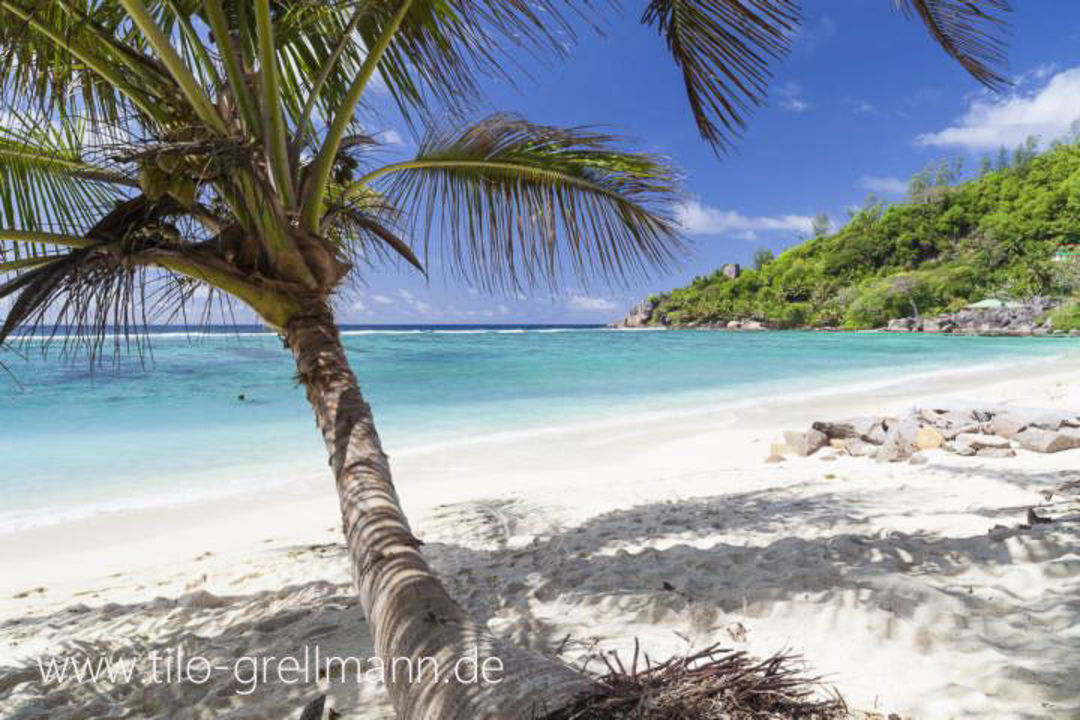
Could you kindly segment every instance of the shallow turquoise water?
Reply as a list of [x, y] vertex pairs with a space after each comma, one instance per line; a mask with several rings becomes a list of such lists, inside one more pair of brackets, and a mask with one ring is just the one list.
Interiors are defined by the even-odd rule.
[[[549, 426], [747, 402], [765, 395], [800, 394], [836, 385], [837, 381], [874, 383], [929, 372], [1053, 356], [1080, 351], [1080, 341], [1070, 339], [973, 338], [878, 334], [662, 332], [629, 332], [600, 329], [504, 328], [496, 329], [353, 329], [343, 336], [349, 356], [371, 402], [386, 445], [391, 451], [502, 432], [525, 432]], [[186, 501], [256, 485], [281, 485], [325, 473], [325, 456], [302, 392], [295, 386], [291, 357], [275, 336], [260, 332], [186, 334], [171, 332], [153, 335], [153, 359], [126, 358], [91, 369], [85, 360], [42, 357], [38, 339], [0, 357], [21, 384], [0, 375], [0, 493], [0, 532], [112, 509]]]

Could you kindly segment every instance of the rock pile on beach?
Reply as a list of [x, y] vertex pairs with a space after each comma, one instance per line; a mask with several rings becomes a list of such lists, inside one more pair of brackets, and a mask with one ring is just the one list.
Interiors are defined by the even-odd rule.
[[1048, 298], [1034, 298], [1023, 303], [1009, 303], [1000, 307], [970, 308], [937, 316], [897, 318], [890, 321], [885, 329], [889, 332], [976, 335], [1029, 336], [1048, 335], [1056, 332], [1046, 314], [1060, 303], [1056, 300]]
[[859, 417], [837, 422], [817, 421], [806, 431], [785, 432], [783, 443], [773, 445], [770, 461], [776, 462], [786, 454], [809, 456], [823, 450], [854, 456], [872, 457], [885, 463], [920, 458], [919, 451], [940, 449], [963, 456], [996, 457], [1013, 457], [1018, 449], [1041, 453], [1051, 453], [1080, 448], [1080, 414], [1055, 410], [1005, 407], [931, 406], [911, 409], [904, 417]]

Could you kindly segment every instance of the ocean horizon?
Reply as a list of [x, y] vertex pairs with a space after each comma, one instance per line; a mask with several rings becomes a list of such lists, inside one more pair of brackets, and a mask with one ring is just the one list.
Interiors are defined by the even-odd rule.
[[[872, 389], [952, 373], [966, 373], [1080, 352], [1076, 338], [996, 338], [890, 334], [798, 332], [730, 333], [705, 330], [627, 331], [596, 325], [486, 324], [440, 325], [344, 325], [341, 331], [349, 359], [372, 406], [383, 441], [392, 456], [440, 445], [531, 434], [567, 427], [732, 411], [762, 402], [781, 402], [844, 390]], [[92, 366], [84, 357], [62, 357], [58, 339], [27, 335], [0, 358], [7, 370], [0, 382], [0, 452], [5, 459], [0, 485], [7, 501], [0, 511], [0, 534], [110, 512], [196, 502], [300, 483], [327, 481], [324, 449], [295, 376], [293, 359], [273, 332], [254, 326], [152, 327], [148, 351], [113, 355], [107, 342], [102, 361]]]

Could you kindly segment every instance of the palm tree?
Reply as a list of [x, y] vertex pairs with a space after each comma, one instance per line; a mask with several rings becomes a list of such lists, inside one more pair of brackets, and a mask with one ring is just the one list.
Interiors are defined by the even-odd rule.
[[[140, 326], [156, 313], [176, 313], [200, 286], [248, 305], [290, 348], [330, 457], [359, 594], [381, 658], [434, 657], [442, 668], [473, 652], [502, 659], [504, 681], [496, 684], [390, 681], [389, 690], [398, 715], [405, 718], [526, 718], [554, 711], [591, 685], [583, 675], [549, 658], [502, 643], [464, 612], [433, 575], [399, 505], [388, 461], [339, 339], [330, 300], [345, 281], [395, 257], [424, 272], [434, 239], [448, 271], [492, 289], [513, 288], [570, 273], [618, 280], [670, 261], [679, 250], [678, 232], [667, 213], [674, 189], [671, 170], [658, 158], [620, 149], [619, 139], [587, 128], [548, 128], [505, 113], [466, 123], [482, 98], [479, 77], [507, 74], [523, 54], [561, 54], [579, 29], [599, 20], [595, 5], [554, 0], [351, 0], [333, 3], [293, 0], [0, 0], [0, 91], [5, 117], [0, 135], [0, 299], [10, 298], [0, 343], [19, 327], [66, 326], [68, 340], [98, 351], [109, 328]], [[764, 99], [771, 60], [784, 55], [801, 20], [794, 0], [650, 0], [641, 20], [659, 31], [679, 68], [699, 132], [719, 152], [737, 139], [748, 111]], [[921, 18], [941, 45], [979, 80], [994, 87], [1004, 82], [992, 68], [1002, 49], [988, 32], [1000, 24], [1007, 0], [904, 0], [903, 8]], [[380, 165], [377, 143], [360, 121], [377, 116], [380, 98], [387, 98], [419, 137], [418, 153], [409, 160]]]

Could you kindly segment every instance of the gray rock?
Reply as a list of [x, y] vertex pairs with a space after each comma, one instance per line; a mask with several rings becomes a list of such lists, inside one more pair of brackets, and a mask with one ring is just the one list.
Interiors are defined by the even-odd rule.
[[964, 444], [970, 445], [976, 449], [991, 448], [1001, 449], [1010, 447], [1009, 439], [995, 435], [968, 433], [962, 433], [956, 437], [956, 442]]
[[847, 421], [858, 435], [863, 439], [872, 441], [871, 438], [875, 432], [879, 432], [882, 439], [884, 438], [884, 422], [882, 418], [869, 416], [860, 416]]
[[909, 463], [913, 465], [924, 465], [928, 463], [928, 458], [924, 455], [920, 453], [917, 453], [910, 457]]
[[177, 599], [177, 604], [182, 607], [196, 609], [208, 609], [221, 607], [226, 603], [223, 599], [204, 590], [198, 590], [182, 596]]
[[895, 332], [906, 332], [919, 331], [929, 333], [941, 332], [946, 333], [1022, 336], [1036, 335], [1040, 336], [1049, 334], [1050, 328], [1043, 319], [1048, 311], [1059, 304], [1058, 300], [1035, 297], [1022, 303], [996, 308], [967, 308], [954, 313], [918, 318], [897, 318], [889, 321], [885, 330]]
[[857, 438], [852, 438], [844, 441], [846, 452], [851, 455], [857, 457], [869, 456], [875, 454], [878, 450], [878, 444], [873, 443]]
[[976, 453], [976, 449], [968, 444], [959, 442], [955, 442], [945, 446], [945, 449], [961, 456], [974, 456]]
[[854, 427], [850, 421], [834, 422], [818, 421], [811, 424], [812, 429], [816, 430], [825, 434], [830, 440], [837, 439], [859, 438], [860, 434]]
[[975, 422], [974, 414], [970, 411], [953, 410], [949, 410], [939, 416], [940, 421], [949, 427], [958, 426], [965, 426]]
[[896, 318], [889, 321], [886, 330], [890, 332], [911, 332], [915, 325], [915, 320], [912, 318]]
[[1041, 453], [1053, 453], [1071, 449], [1080, 448], [1080, 433], [1071, 428], [1056, 431], [1043, 429], [1036, 427], [1030, 427], [1016, 435], [1015, 439], [1024, 449]]
[[666, 318], [654, 317], [662, 296], [647, 299], [632, 307], [628, 314], [621, 320], [613, 323], [613, 327], [633, 328], [649, 326], [653, 321], [659, 321], [666, 325]]
[[989, 431], [995, 435], [1007, 438], [1013, 438], [1027, 427], [1028, 422], [1021, 417], [1007, 412], [996, 414], [989, 424]]
[[976, 450], [976, 455], [980, 457], [1001, 458], [1014, 457], [1016, 454], [1014, 450], [1008, 447], [983, 447]]
[[939, 431], [946, 440], [953, 440], [962, 434], [979, 434], [982, 429], [980, 425], [976, 423], [968, 423], [968, 424], [943, 428]]
[[865, 435], [865, 440], [876, 445], [880, 445], [883, 444], [887, 436], [887, 430], [884, 422], [876, 425]]
[[880, 462], [895, 462], [906, 459], [916, 451], [916, 438], [920, 425], [917, 413], [912, 412], [903, 419], [890, 425], [883, 443], [876, 455], [876, 459]]
[[1053, 411], [1043, 411], [1038, 415], [1031, 419], [1028, 424], [1037, 428], [1048, 430], [1057, 430], [1067, 423], [1075, 419], [1075, 416], [1069, 413]]
[[804, 432], [800, 432], [788, 431], [784, 433], [785, 443], [795, 454], [802, 456], [807, 456], [811, 455], [818, 450], [828, 444], [828, 439], [825, 434], [814, 429]]

